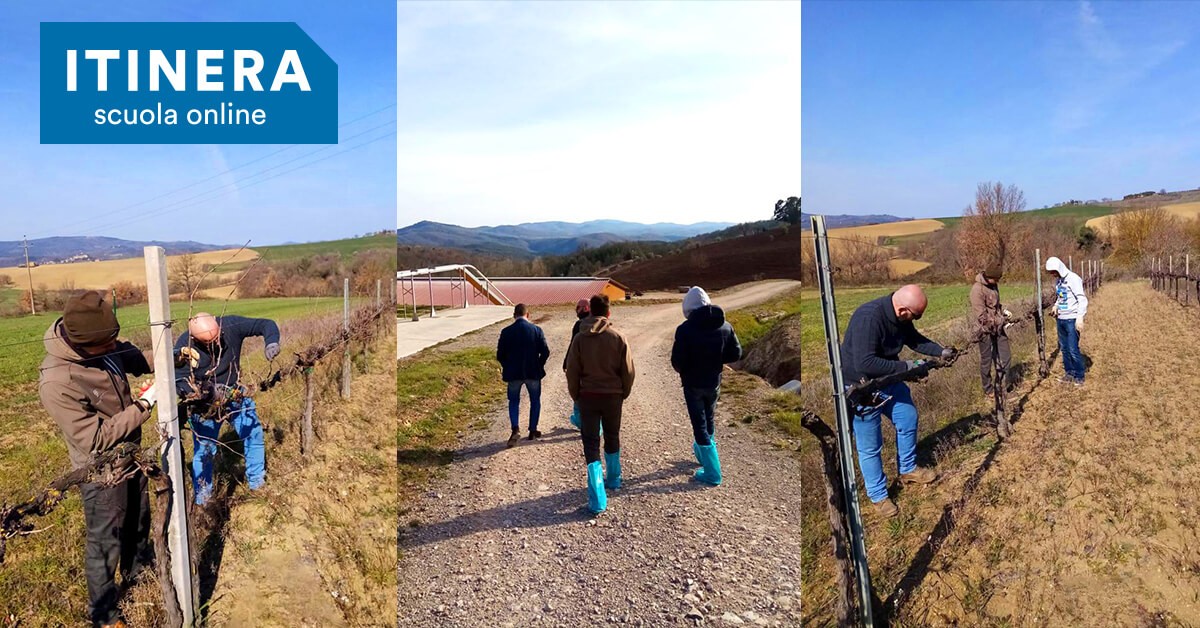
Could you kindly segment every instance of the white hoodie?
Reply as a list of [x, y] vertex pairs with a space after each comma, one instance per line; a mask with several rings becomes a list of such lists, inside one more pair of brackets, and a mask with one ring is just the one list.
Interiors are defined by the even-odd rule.
[[1087, 311], [1088, 300], [1084, 290], [1081, 277], [1069, 270], [1065, 264], [1057, 257], [1050, 257], [1046, 263], [1046, 271], [1057, 271], [1060, 276], [1056, 282], [1055, 289], [1057, 296], [1056, 311], [1058, 319], [1071, 320], [1082, 322]]
[[693, 286], [684, 297], [682, 304], [682, 308], [685, 318], [689, 317], [692, 312], [701, 307], [706, 306], [711, 304], [710, 298], [704, 290], [697, 286]]

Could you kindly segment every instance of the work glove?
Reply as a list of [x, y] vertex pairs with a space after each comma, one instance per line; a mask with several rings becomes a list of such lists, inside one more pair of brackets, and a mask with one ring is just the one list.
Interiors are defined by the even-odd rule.
[[1005, 331], [1009, 328], [1013, 326], [1015, 323], [1011, 322], [1007, 322], [1003, 327], [1004, 332]]
[[1009, 309], [1004, 309], [1002, 312], [1005, 318], [1010, 318], [1012, 317], [1012, 313]]
[[156, 380], [151, 380], [140, 387], [137, 401], [144, 410], [148, 411], [156, 404]]
[[185, 363], [189, 364], [191, 368], [197, 368], [199, 363], [200, 352], [192, 347], [183, 347], [176, 353], [175, 360], [176, 366], [181, 366]]
[[922, 359], [915, 360], [910, 360], [905, 362], [908, 366], [908, 370], [914, 369], [924, 364], [926, 361]]
[[953, 358], [958, 352], [953, 348], [948, 347], [943, 349], [940, 356], [943, 360], [949, 360]]
[[1077, 319], [1075, 322], [1075, 329], [1077, 332], [1081, 331], [1084, 326], [1083, 323], [1083, 319]]
[[272, 361], [279, 355], [280, 351], [280, 345], [277, 343], [270, 343], [265, 346], [264, 352], [266, 357], [268, 361]]

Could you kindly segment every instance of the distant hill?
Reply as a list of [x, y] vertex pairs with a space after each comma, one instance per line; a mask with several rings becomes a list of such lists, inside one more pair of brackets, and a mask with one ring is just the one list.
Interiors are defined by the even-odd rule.
[[[909, 218], [903, 218], [891, 215], [826, 215], [826, 225], [828, 229], [895, 222], [910, 220]], [[811, 226], [810, 218], [812, 214], [801, 212], [801, 230], [809, 230]]]
[[781, 228], [689, 247], [666, 255], [619, 265], [611, 269], [611, 277], [639, 291], [672, 290], [683, 285], [697, 285], [714, 290], [753, 280], [770, 279], [801, 279], [799, 257], [802, 232], [799, 228]]
[[[202, 252], [234, 248], [229, 245], [213, 245], [190, 241], [133, 241], [107, 237], [61, 236], [29, 240], [29, 260], [38, 264], [64, 261], [76, 256], [86, 255], [90, 260], [110, 260], [142, 255], [145, 246], [162, 246], [168, 255]], [[22, 241], [0, 241], [0, 267], [19, 266], [24, 264], [24, 250]]]
[[677, 241], [728, 227], [733, 223], [704, 222], [687, 225], [671, 223], [646, 224], [612, 220], [597, 220], [582, 223], [544, 222], [470, 228], [430, 221], [423, 221], [398, 230], [396, 238], [398, 245], [460, 249], [498, 256], [526, 258], [548, 255], [567, 255], [583, 248], [596, 247], [613, 242], [636, 241]]

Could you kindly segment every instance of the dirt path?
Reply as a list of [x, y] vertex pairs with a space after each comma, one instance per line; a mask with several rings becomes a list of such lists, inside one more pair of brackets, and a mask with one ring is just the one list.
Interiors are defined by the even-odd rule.
[[1138, 283], [1106, 285], [1092, 300], [1080, 348], [1092, 364], [1085, 387], [1079, 389], [1047, 380], [1032, 393], [1012, 439], [1001, 447], [922, 578], [900, 614], [899, 625], [1060, 626], [1171, 626], [1200, 624], [1200, 440], [1197, 436], [1195, 397], [1200, 385], [1195, 356], [1200, 347], [1200, 317]]
[[[558, 315], [543, 323], [552, 353], [543, 387], [541, 441], [505, 449], [509, 426], [506, 410], [487, 415], [488, 429], [467, 435], [447, 475], [400, 521], [400, 562], [398, 572], [398, 625], [403, 626], [576, 626], [609, 623], [639, 626], [696, 625], [684, 615], [694, 612], [708, 623], [793, 626], [799, 622], [799, 465], [797, 456], [771, 447], [766, 436], [747, 429], [730, 430], [719, 408], [717, 431], [725, 480], [721, 487], [707, 488], [691, 480], [697, 466], [691, 451], [691, 433], [678, 378], [668, 363], [674, 328], [682, 319], [678, 304], [616, 308], [612, 320], [633, 345], [638, 378], [625, 408], [621, 433], [624, 487], [609, 493], [608, 511], [595, 519], [586, 510], [584, 459], [578, 433], [567, 421], [571, 406], [560, 365], [574, 316]], [[795, 286], [795, 281], [756, 284], [723, 294], [717, 303], [729, 310], [758, 303]], [[527, 428], [525, 400], [521, 429]]]

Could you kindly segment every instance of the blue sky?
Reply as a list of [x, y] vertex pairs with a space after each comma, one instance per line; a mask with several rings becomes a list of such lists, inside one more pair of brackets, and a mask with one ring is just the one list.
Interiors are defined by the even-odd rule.
[[569, 2], [400, 3], [397, 10], [397, 49], [399, 104], [398, 217], [401, 227], [425, 219], [471, 226], [547, 220], [580, 221], [603, 218], [648, 222], [742, 221], [768, 218], [776, 200], [800, 192], [800, 3], [792, 2], [573, 3]]
[[[99, 235], [138, 240], [192, 240], [220, 244], [270, 244], [331, 239], [394, 227], [396, 146], [395, 135], [266, 181], [267, 177], [395, 131], [395, 98], [395, 4], [389, 0], [368, 0], [344, 3], [311, 0], [280, 2], [5, 2], [0, 8], [0, 198], [0, 240], [69, 235]], [[339, 115], [342, 144], [299, 158], [323, 146], [225, 145], [39, 145], [39, 25], [40, 21], [294, 21], [339, 65]], [[250, 175], [292, 159], [298, 160], [254, 178]], [[258, 162], [227, 174], [220, 173], [259, 158]]]
[[805, 211], [833, 214], [887, 213], [918, 217], [957, 215], [972, 201], [977, 182], [997, 180], [1023, 188], [1030, 209], [1070, 199], [1089, 200], [1160, 188], [1172, 190], [1200, 188], [1200, 29], [1200, 3], [1049, 2], [1045, 3], [837, 3], [804, 2], [804, 177], [807, 184]]

